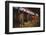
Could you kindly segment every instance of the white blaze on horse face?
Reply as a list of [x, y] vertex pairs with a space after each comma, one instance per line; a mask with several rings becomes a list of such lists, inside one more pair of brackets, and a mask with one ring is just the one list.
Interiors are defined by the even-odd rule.
[[29, 10], [24, 8], [20, 8], [20, 10], [33, 15], [35, 14], [33, 12]]
[[28, 13], [33, 15], [35, 14], [31, 11], [27, 11]]
[[18, 8], [22, 11], [24, 11], [24, 8]]

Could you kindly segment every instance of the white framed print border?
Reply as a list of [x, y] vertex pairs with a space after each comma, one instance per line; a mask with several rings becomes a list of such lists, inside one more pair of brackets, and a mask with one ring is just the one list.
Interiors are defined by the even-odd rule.
[[[37, 3], [37, 2], [20, 2], [20, 1], [5, 1], [5, 34], [18, 34], [18, 33], [34, 33], [34, 32], [44, 32], [45, 31], [45, 3]], [[15, 25], [17, 23], [17, 21], [16, 22], [14, 22], [13, 18], [14, 19], [14, 13], [17, 14], [15, 13], [16, 11], [15, 12], [13, 11], [16, 8], [16, 9], [18, 11], [17, 9], [19, 9], [20, 12], [22, 13], [23, 11], [25, 11], [24, 13], [24, 15], [28, 13], [33, 15], [32, 17], [34, 17], [34, 15], [37, 15], [35, 16], [36, 17], [36, 16], [39, 16], [39, 24], [38, 25], [36, 24], [36, 25], [34, 25], [35, 27], [34, 27], [30, 25], [29, 26], [31, 26], [31, 27], [25, 27], [25, 26], [23, 26], [21, 27], [21, 26], [20, 27], [17, 27], [17, 25]], [[30, 8], [32, 10], [31, 12], [29, 12], [30, 11]], [[18, 18], [15, 17], [16, 19], [15, 20], [18, 19]], [[35, 12], [35, 14], [32, 11], [34, 11]], [[25, 13], [27, 11], [27, 13]], [[21, 23], [22, 21], [20, 22]], [[15, 24], [12, 23], [15, 23]], [[36, 10], [36, 9], [38, 9]], [[37, 13], [38, 12], [38, 14]], [[32, 20], [32, 18], [31, 19]], [[25, 20], [26, 21], [26, 19]], [[19, 26], [19, 24], [18, 25]], [[21, 11], [20, 10], [21, 10]], [[22, 11], [22, 12], [21, 12]], [[19, 22], [19, 21], [18, 21]], [[15, 25], [15, 26], [14, 25]], [[15, 27], [16, 26], [16, 27]]]

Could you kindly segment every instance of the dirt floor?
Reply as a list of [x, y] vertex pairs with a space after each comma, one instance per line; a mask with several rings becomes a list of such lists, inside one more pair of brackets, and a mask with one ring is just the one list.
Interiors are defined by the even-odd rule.
[[20, 27], [35, 27], [39, 25], [35, 22], [27, 21], [29, 22], [24, 22], [24, 24], [22, 26], [20, 23]]

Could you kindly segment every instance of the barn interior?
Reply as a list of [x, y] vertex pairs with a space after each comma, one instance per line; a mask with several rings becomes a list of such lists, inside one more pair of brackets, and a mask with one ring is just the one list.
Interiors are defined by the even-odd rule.
[[13, 28], [18, 28], [31, 27], [40, 27], [40, 8], [36, 8], [24, 7], [13, 7]]

